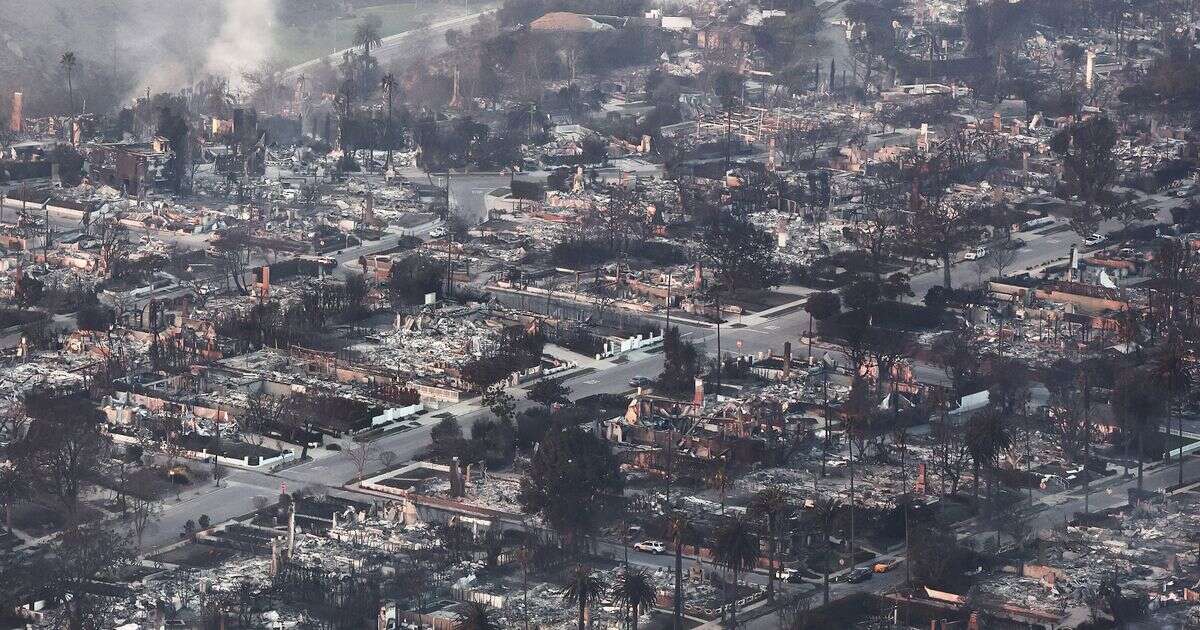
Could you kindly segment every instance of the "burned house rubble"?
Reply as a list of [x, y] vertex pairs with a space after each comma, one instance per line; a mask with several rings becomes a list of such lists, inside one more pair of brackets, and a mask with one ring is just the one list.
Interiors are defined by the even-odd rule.
[[1103, 2], [920, 0], [822, 2], [515, 0], [455, 3], [255, 2], [133, 7], [130, 0], [83, 8], [51, 0], [6, 10], [0, 41], [0, 271], [0, 628], [348, 628], [464, 630], [479, 628], [1017, 629], [1200, 628], [1200, 468], [1200, 146], [1195, 8], [1182, 0]]

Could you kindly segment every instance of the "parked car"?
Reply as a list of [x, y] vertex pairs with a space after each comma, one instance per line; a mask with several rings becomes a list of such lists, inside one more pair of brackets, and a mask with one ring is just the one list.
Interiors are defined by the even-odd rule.
[[983, 247], [978, 247], [974, 249], [967, 252], [964, 256], [964, 260], [976, 260], [984, 258], [987, 254], [987, 249]]
[[1004, 242], [1004, 248], [1012, 250], [1019, 249], [1026, 246], [1027, 242], [1021, 238], [1013, 238]]
[[1092, 246], [1097, 245], [1105, 240], [1105, 237], [1097, 233], [1093, 233], [1085, 238], [1083, 242], [1085, 245]]
[[855, 584], [863, 582], [871, 578], [874, 575], [872, 569], [864, 567], [859, 567], [853, 569], [844, 575], [844, 581], [848, 583]]
[[447, 234], [447, 230], [443, 227], [439, 226], [434, 228], [430, 231], [430, 236], [433, 238], [444, 238]]
[[779, 580], [791, 583], [798, 583], [802, 581], [801, 572], [795, 568], [785, 567], [777, 570], [777, 576]]
[[629, 386], [634, 387], [644, 387], [649, 385], [653, 383], [653, 380], [647, 377], [643, 376], [636, 376], [631, 378], [629, 382]]
[[634, 544], [634, 549], [645, 553], [658, 554], [662, 554], [666, 553], [666, 547], [663, 542], [655, 541], [643, 541]]

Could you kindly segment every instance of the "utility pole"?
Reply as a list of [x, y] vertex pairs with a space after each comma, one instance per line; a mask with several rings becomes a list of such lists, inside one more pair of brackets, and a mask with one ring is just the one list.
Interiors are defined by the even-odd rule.
[[667, 268], [667, 330], [671, 330], [671, 268]]
[[716, 371], [716, 396], [720, 396], [721, 386], [723, 361], [721, 349], [721, 313], [720, 292], [714, 292], [716, 303], [717, 318], [716, 327], [717, 354]]
[[[448, 228], [445, 235], [446, 243], [446, 293], [445, 298], [449, 299], [450, 293], [452, 289], [452, 263], [451, 252], [452, 236]], [[450, 204], [450, 188], [451, 174], [449, 168], [447, 168], [446, 175], [445, 198], [445, 213], [447, 224], [451, 215]]]

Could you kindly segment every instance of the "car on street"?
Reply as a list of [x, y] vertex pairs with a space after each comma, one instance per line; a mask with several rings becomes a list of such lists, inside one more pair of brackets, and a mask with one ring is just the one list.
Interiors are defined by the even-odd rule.
[[653, 380], [647, 377], [643, 376], [636, 376], [631, 378], [629, 382], [629, 386], [634, 387], [644, 387], [649, 385], [653, 383]]
[[634, 549], [641, 552], [655, 554], [657, 555], [666, 553], [666, 547], [664, 543], [657, 541], [643, 541], [634, 544]]
[[798, 583], [802, 582], [802, 573], [797, 569], [789, 567], [784, 567], [777, 570], [777, 578], [782, 581], [790, 583]]
[[1024, 239], [1020, 238], [1013, 238], [1004, 242], [1003, 245], [1006, 249], [1013, 250], [1019, 249], [1024, 247], [1028, 244]]
[[1096, 245], [1104, 241], [1105, 237], [1102, 235], [1097, 233], [1093, 233], [1085, 238], [1083, 241], [1085, 245], [1092, 246]]
[[844, 575], [844, 581], [851, 584], [855, 584], [863, 582], [871, 578], [874, 575], [872, 569], [864, 567], [859, 567], [851, 570]]
[[984, 258], [987, 254], [987, 249], [983, 247], [978, 247], [974, 249], [967, 252], [964, 256], [964, 260], [976, 260]]
[[444, 238], [447, 234], [447, 230], [443, 227], [439, 226], [434, 228], [430, 231], [430, 236], [433, 238]]

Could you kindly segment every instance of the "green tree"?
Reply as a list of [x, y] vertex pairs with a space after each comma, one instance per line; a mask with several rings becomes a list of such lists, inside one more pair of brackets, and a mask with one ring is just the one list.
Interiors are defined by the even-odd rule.
[[364, 19], [356, 25], [353, 37], [353, 42], [354, 46], [362, 48], [364, 57], [369, 57], [372, 49], [382, 45], [381, 25], [378, 20]]
[[579, 630], [585, 630], [587, 622], [589, 606], [602, 597], [604, 590], [603, 582], [597, 577], [587, 565], [579, 564], [572, 571], [568, 581], [561, 592], [564, 600], [577, 606], [578, 614], [577, 621]]
[[1097, 116], [1073, 124], [1056, 133], [1051, 139], [1050, 148], [1062, 161], [1065, 179], [1079, 199], [1080, 205], [1075, 208], [1071, 223], [1073, 229], [1080, 235], [1088, 235], [1094, 233], [1098, 227], [1099, 219], [1097, 212], [1102, 203], [1106, 201], [1109, 189], [1116, 177], [1117, 163], [1113, 151], [1117, 138], [1116, 125], [1107, 117]]
[[455, 625], [455, 630], [501, 630], [504, 625], [492, 610], [483, 604], [476, 602], [467, 602], [466, 611], [462, 614], [460, 619]]
[[705, 227], [700, 245], [700, 255], [712, 265], [717, 276], [727, 289], [732, 291], [742, 289], [760, 290], [779, 285], [785, 278], [785, 273], [775, 256], [776, 243], [770, 234], [760, 229], [743, 216], [727, 214], [711, 222]]
[[730, 607], [730, 628], [737, 628], [737, 592], [739, 577], [743, 572], [750, 570], [755, 566], [759, 557], [759, 542], [753, 532], [753, 528], [745, 519], [735, 518], [728, 521], [716, 532], [713, 551], [715, 561], [730, 571], [732, 575], [732, 582], [726, 587], [726, 597]]
[[571, 546], [575, 547], [599, 525], [600, 517], [607, 512], [612, 498], [623, 490], [624, 481], [619, 469], [618, 462], [607, 442], [576, 426], [564, 426], [549, 432], [544, 438], [529, 464], [526, 477], [522, 480], [519, 501], [526, 514], [540, 514], [553, 529]]
[[811, 294], [803, 307], [809, 316], [808, 337], [808, 355], [812, 357], [813, 325], [813, 320], [823, 321], [839, 313], [841, 309], [841, 301], [838, 294], [826, 291]]
[[687, 398], [694, 388], [695, 379], [700, 373], [700, 367], [703, 362], [703, 352], [694, 344], [682, 339], [679, 328], [673, 326], [664, 331], [664, 367], [656, 382], [657, 386], [664, 395]]
[[632, 630], [637, 630], [639, 616], [654, 604], [656, 597], [656, 591], [644, 570], [626, 566], [618, 577], [614, 589], [614, 597], [630, 612], [632, 621]]
[[545, 378], [533, 384], [527, 392], [526, 398], [532, 401], [548, 407], [558, 404], [570, 404], [571, 388], [563, 384], [560, 379], [550, 378]]
[[493, 385], [484, 391], [482, 397], [482, 402], [495, 416], [502, 423], [510, 425], [514, 423], [516, 408], [514, 398], [504, 389], [502, 385]]
[[394, 262], [389, 273], [388, 288], [393, 306], [410, 306], [423, 304], [426, 294], [439, 292], [442, 285], [443, 267], [428, 257], [421, 254], [411, 254]]

